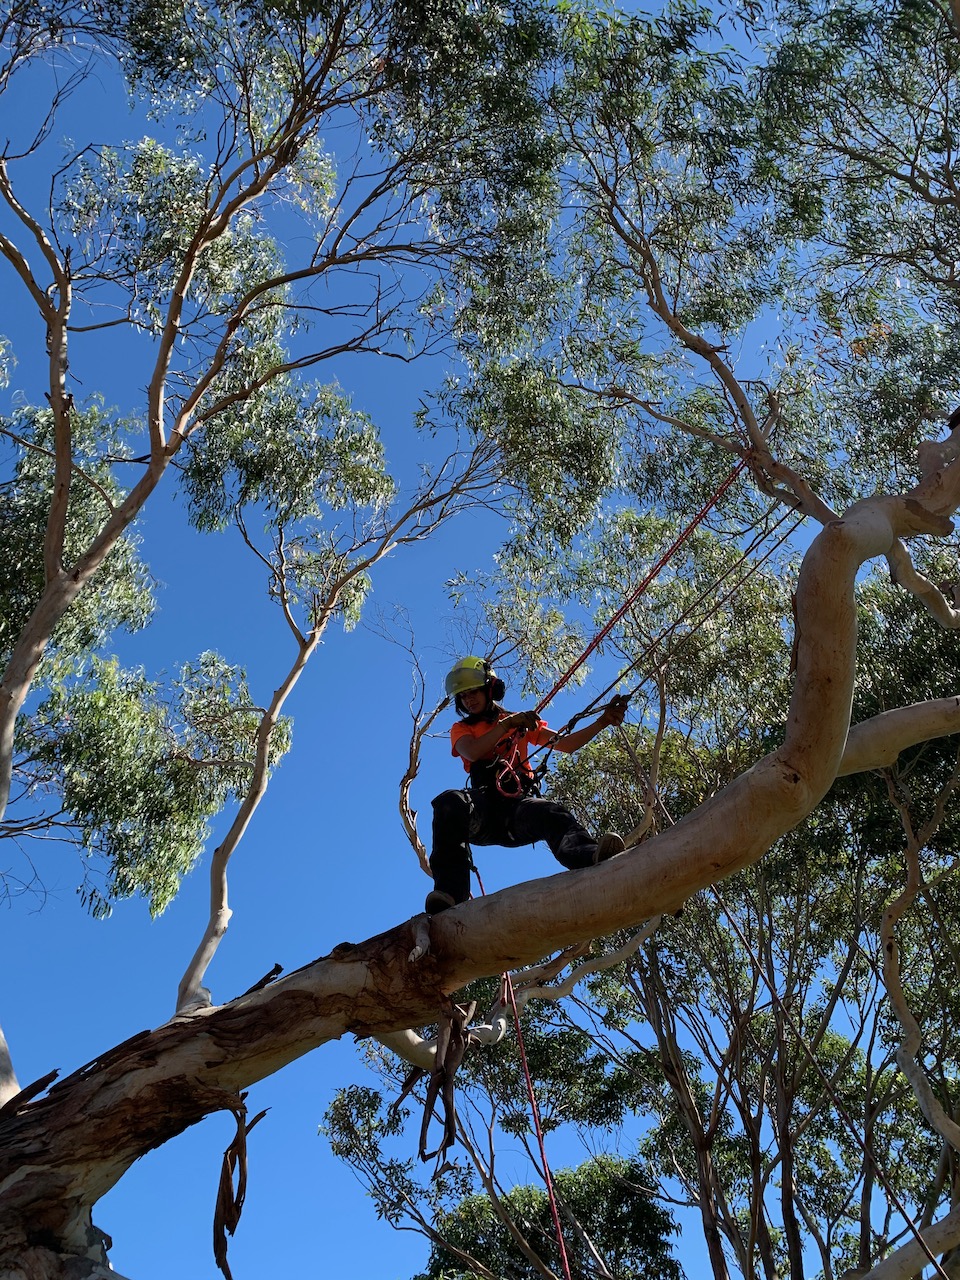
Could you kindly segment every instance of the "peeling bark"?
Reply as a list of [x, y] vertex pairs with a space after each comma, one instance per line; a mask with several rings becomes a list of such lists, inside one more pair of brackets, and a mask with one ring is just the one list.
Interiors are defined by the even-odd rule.
[[[856, 631], [854, 577], [865, 559], [888, 553], [895, 540], [917, 531], [925, 519], [903, 498], [877, 498], [859, 504], [820, 533], [805, 557], [797, 590], [798, 662], [783, 745], [675, 826], [644, 844], [642, 856], [625, 855], [600, 866], [539, 879], [462, 905], [429, 920], [430, 951], [411, 963], [425, 921], [421, 915], [358, 945], [345, 943], [307, 967], [220, 1007], [202, 1009], [141, 1034], [53, 1086], [47, 1095], [0, 1115], [0, 1275], [11, 1275], [32, 1247], [44, 1246], [71, 1255], [93, 1277], [91, 1208], [139, 1156], [180, 1133], [212, 1111], [235, 1107], [238, 1092], [334, 1037], [382, 1035], [433, 1020], [445, 997], [476, 978], [535, 962], [549, 952], [624, 928], [679, 906], [688, 895], [758, 860], [778, 837], [801, 821], [826, 793], [842, 764], [852, 696]], [[955, 484], [955, 462], [939, 475]], [[943, 491], [926, 494], [935, 511]]]

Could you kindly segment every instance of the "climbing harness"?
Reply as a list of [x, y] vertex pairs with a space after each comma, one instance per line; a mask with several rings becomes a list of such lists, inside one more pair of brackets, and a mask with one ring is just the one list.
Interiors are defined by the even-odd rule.
[[475, 790], [493, 790], [505, 799], [513, 800], [539, 793], [533, 772], [522, 762], [519, 739], [510, 740], [507, 754], [474, 762], [469, 769], [468, 788]]
[[511, 738], [508, 753], [499, 757], [497, 762], [495, 786], [499, 794], [508, 799], [517, 799], [538, 792], [535, 775], [523, 765], [520, 752], [522, 735], [516, 735]]

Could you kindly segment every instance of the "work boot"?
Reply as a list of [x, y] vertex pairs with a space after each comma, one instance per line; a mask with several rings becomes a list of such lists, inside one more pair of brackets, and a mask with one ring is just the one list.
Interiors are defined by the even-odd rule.
[[456, 906], [457, 905], [454, 899], [451, 895], [437, 889], [433, 889], [426, 897], [425, 904], [425, 910], [427, 914], [433, 915]]
[[603, 835], [597, 845], [593, 858], [594, 865], [606, 861], [625, 851], [625, 842], [619, 834], [614, 832], [608, 832]]

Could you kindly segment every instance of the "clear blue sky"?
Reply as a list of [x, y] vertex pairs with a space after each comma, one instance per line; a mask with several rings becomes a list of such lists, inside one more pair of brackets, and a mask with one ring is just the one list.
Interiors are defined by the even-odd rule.
[[[396, 791], [407, 757], [411, 679], [406, 654], [362, 626], [349, 636], [333, 628], [287, 707], [295, 722], [294, 751], [283, 763], [230, 869], [232, 924], [207, 980], [218, 1003], [247, 989], [278, 962], [289, 972], [344, 941], [369, 937], [420, 910], [427, 885], [399, 823]], [[22, 1085], [57, 1067], [64, 1075], [128, 1036], [164, 1021], [172, 1013], [177, 983], [203, 929], [207, 911], [206, 864], [199, 866], [167, 913], [154, 922], [142, 901], [123, 902], [105, 923], [87, 917], [75, 894], [79, 876], [76, 851], [47, 842], [25, 847], [36, 868], [37, 885], [14, 899], [3, 915], [3, 958], [9, 979], [0, 1015]], [[352, 1042], [326, 1046], [250, 1091], [250, 1112], [271, 1108], [251, 1137], [249, 1198], [229, 1255], [236, 1280], [290, 1273], [305, 1277], [347, 1273], [383, 1280], [405, 1280], [424, 1263], [428, 1247], [419, 1235], [397, 1233], [376, 1219], [363, 1191], [317, 1135], [317, 1126], [336, 1087], [367, 1078]], [[158, 580], [159, 612], [148, 632], [119, 642], [122, 659], [157, 674], [212, 648], [248, 668], [254, 698], [265, 704], [290, 659], [290, 643], [278, 612], [269, 605], [257, 567], [235, 538], [202, 539], [190, 533], [168, 492], [154, 497], [139, 527], [144, 557]], [[233, 1133], [233, 1119], [217, 1115], [141, 1161], [99, 1207], [94, 1220], [114, 1238], [113, 1265], [136, 1280], [168, 1280], [172, 1273], [202, 1280], [217, 1274], [209, 1241], [221, 1156]], [[488, 569], [503, 526], [487, 515], [467, 517], [438, 540], [403, 550], [377, 569], [366, 617], [401, 604], [409, 613], [433, 697], [449, 664], [445, 583], [454, 573]], [[390, 460], [409, 479], [422, 457], [409, 421], [424, 389], [443, 375], [440, 362], [413, 366], [367, 355], [342, 362], [334, 372], [381, 427]], [[46, 372], [41, 325], [5, 265], [0, 267], [0, 334], [10, 337], [18, 364], [0, 407], [43, 402]], [[129, 365], [77, 342], [73, 366], [78, 400], [96, 392], [124, 410], [137, 407], [150, 353], [132, 346]], [[137, 123], [118, 116], [103, 81], [88, 84], [69, 114], [73, 141], [137, 136]], [[517, 851], [484, 851], [482, 866], [488, 889], [557, 870], [545, 846]], [[430, 797], [460, 778], [443, 736], [429, 744], [414, 795], [427, 834]], [[44, 189], [36, 166], [24, 190], [34, 197]], [[21, 878], [26, 864], [14, 853], [3, 868]], [[561, 702], [551, 716], [556, 723], [575, 705]]]

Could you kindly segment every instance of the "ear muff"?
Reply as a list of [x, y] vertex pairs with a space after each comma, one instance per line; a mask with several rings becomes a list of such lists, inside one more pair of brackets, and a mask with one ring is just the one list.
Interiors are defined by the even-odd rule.
[[491, 698], [493, 702], [500, 702], [505, 695], [505, 684], [496, 674], [489, 662], [484, 660], [484, 669]]

